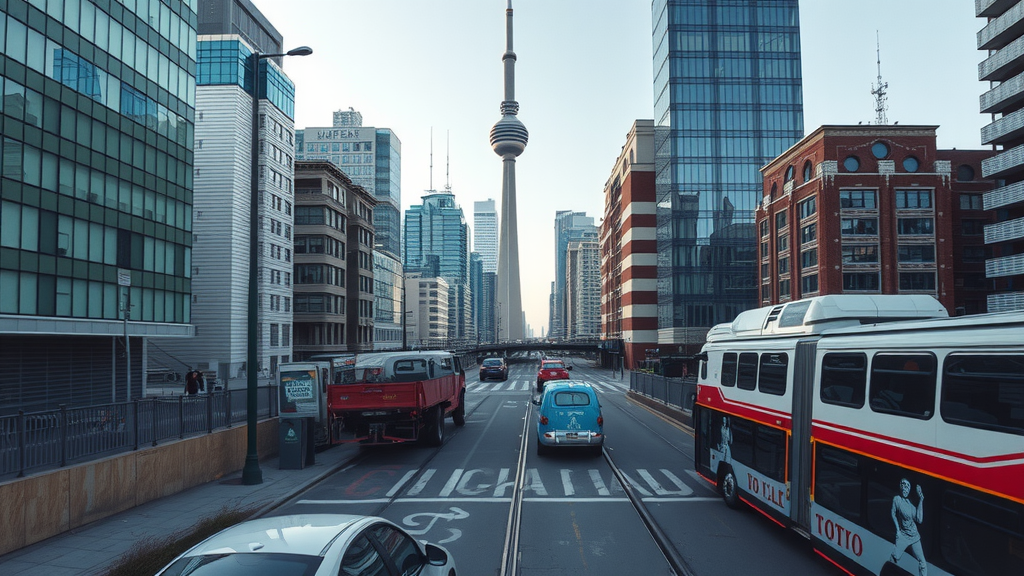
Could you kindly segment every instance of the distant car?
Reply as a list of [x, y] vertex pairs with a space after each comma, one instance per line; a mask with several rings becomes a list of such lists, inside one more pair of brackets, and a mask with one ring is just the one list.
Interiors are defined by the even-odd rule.
[[417, 541], [395, 524], [383, 518], [342, 514], [306, 514], [263, 518], [240, 523], [215, 534], [182, 554], [160, 572], [158, 576], [207, 576], [243, 573], [247, 576], [323, 576], [370, 575], [395, 576], [415, 574], [425, 576], [455, 576], [456, 570], [452, 556], [441, 546]]
[[553, 380], [570, 379], [569, 371], [572, 368], [567, 366], [562, 360], [554, 359], [544, 359], [541, 363], [537, 376], [537, 391], [542, 393], [546, 382]]
[[479, 371], [479, 380], [482, 381], [492, 378], [496, 378], [504, 381], [508, 379], [508, 367], [506, 361], [502, 358], [488, 358], [482, 361]]
[[568, 380], [551, 382], [540, 399], [533, 402], [538, 405], [537, 446], [537, 455], [544, 455], [557, 448], [570, 447], [582, 447], [588, 449], [595, 455], [600, 455], [604, 444], [603, 417], [598, 398], [593, 388], [585, 382]]

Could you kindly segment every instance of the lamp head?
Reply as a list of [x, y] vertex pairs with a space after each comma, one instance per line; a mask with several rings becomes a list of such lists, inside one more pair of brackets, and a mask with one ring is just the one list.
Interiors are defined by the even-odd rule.
[[312, 54], [313, 50], [307, 46], [301, 46], [290, 50], [285, 54], [288, 56], [306, 56]]

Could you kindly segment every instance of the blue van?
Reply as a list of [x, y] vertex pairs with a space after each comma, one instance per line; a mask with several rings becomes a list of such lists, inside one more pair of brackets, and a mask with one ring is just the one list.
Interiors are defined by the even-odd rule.
[[538, 455], [544, 455], [558, 447], [585, 447], [595, 456], [601, 454], [604, 440], [603, 427], [603, 417], [597, 395], [593, 388], [585, 382], [568, 380], [548, 381], [540, 400], [534, 400], [534, 404], [538, 405], [537, 450]]

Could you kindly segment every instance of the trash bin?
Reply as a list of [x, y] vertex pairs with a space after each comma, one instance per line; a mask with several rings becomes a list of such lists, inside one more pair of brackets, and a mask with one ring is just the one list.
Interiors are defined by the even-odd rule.
[[279, 469], [286, 470], [294, 470], [303, 469], [307, 462], [307, 420], [303, 418], [280, 418], [279, 423]]

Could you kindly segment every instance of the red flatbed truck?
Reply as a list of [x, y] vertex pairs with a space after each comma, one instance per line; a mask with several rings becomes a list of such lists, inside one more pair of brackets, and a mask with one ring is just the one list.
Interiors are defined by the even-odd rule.
[[444, 439], [446, 418], [450, 417], [457, 426], [465, 425], [465, 375], [459, 357], [449, 352], [420, 351], [416, 352], [390, 352], [359, 354], [356, 359], [354, 382], [328, 385], [327, 407], [331, 424], [331, 438], [333, 443], [389, 444], [416, 441], [432, 446], [440, 446]]

